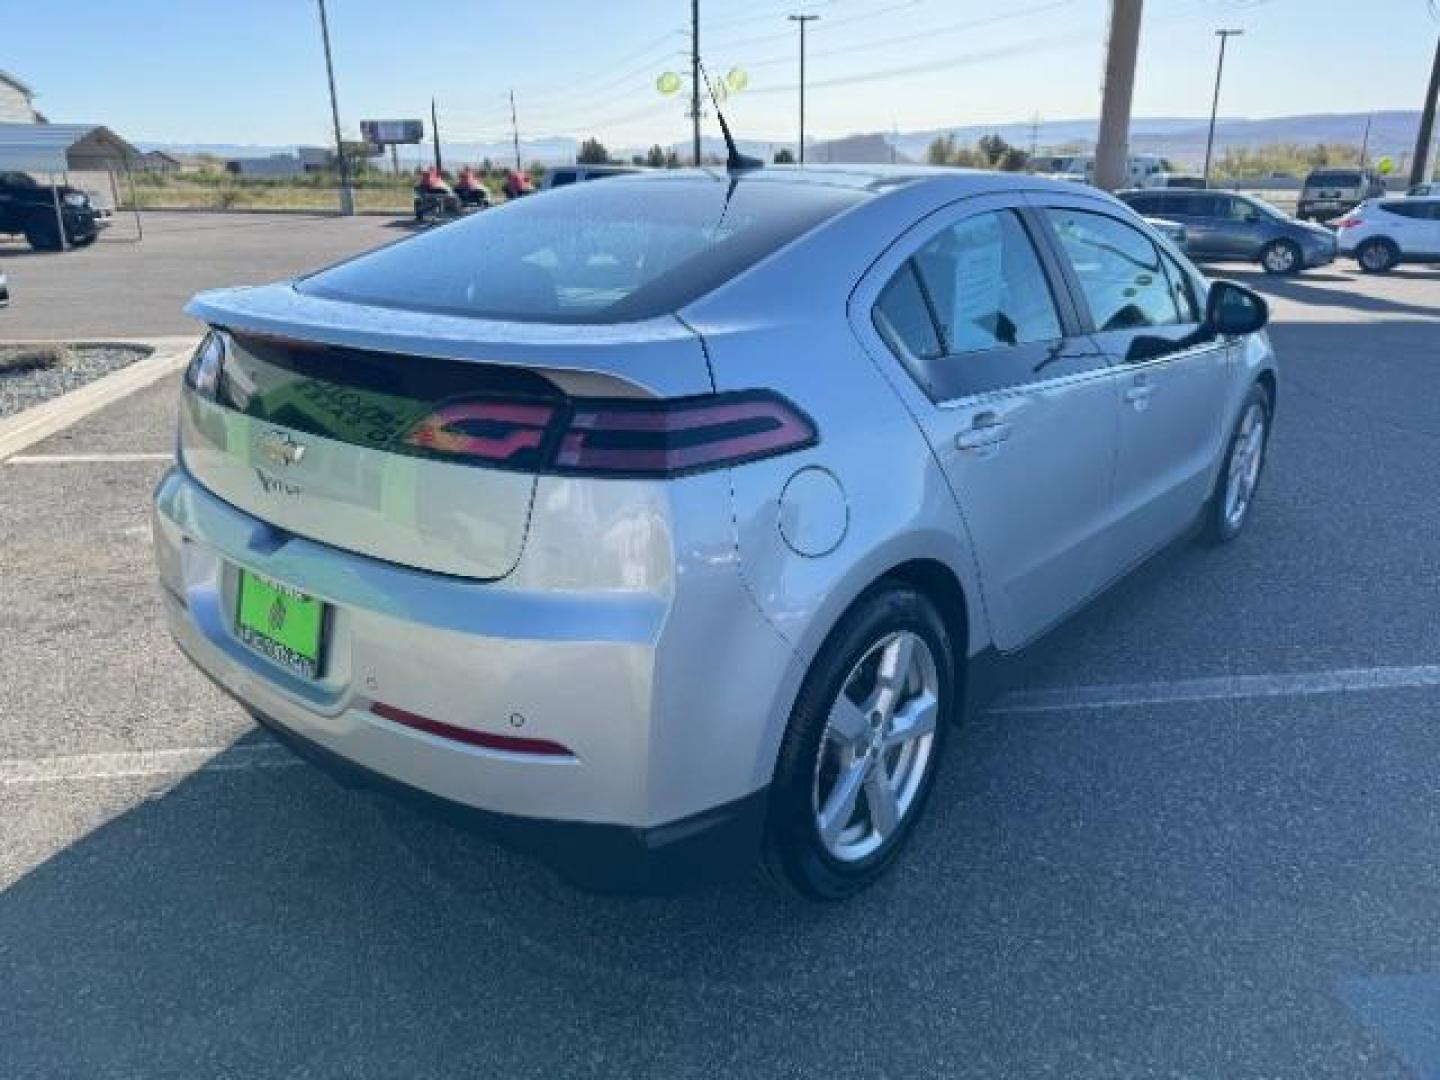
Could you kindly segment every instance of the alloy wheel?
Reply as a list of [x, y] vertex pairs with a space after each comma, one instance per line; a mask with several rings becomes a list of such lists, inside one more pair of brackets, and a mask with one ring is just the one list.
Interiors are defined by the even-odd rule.
[[898, 831], [915, 804], [931, 762], [939, 710], [939, 679], [934, 655], [922, 637], [911, 631], [898, 631], [876, 641], [851, 670], [830, 710], [816, 762], [812, 799], [815, 822], [824, 849], [839, 862], [857, 862], [875, 853]]
[[1266, 419], [1264, 407], [1257, 401], [1251, 403], [1244, 414], [1236, 434], [1230, 460], [1225, 492], [1224, 510], [1226, 526], [1233, 530], [1238, 529], [1249, 509], [1260, 474], [1266, 442]]
[[1271, 246], [1265, 253], [1264, 260], [1266, 269], [1274, 273], [1289, 273], [1294, 269], [1297, 262], [1296, 251], [1287, 244], [1281, 243]]

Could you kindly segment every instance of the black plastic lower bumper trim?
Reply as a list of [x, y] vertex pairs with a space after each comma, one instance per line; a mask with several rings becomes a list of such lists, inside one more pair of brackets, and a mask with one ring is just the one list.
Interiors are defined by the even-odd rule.
[[577, 886], [601, 892], [671, 893], [688, 890], [732, 876], [757, 862], [767, 804], [768, 788], [684, 819], [651, 828], [527, 818], [478, 809], [436, 795], [362, 766], [250, 709], [251, 715], [287, 747], [344, 785], [381, 792], [417, 809], [485, 835], [506, 847], [534, 857]]

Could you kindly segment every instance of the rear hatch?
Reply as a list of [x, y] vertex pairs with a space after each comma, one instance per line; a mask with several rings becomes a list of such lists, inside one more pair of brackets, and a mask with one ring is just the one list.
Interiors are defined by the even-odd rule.
[[[523, 551], [542, 449], [553, 416], [576, 396], [626, 399], [707, 393], [711, 387], [700, 339], [673, 318], [630, 327], [624, 336], [577, 327], [503, 325], [466, 320], [463, 328], [446, 327], [447, 319], [389, 311], [381, 333], [350, 305], [298, 297], [284, 285], [202, 298], [190, 308], [218, 328], [225, 355], [213, 389], [187, 387], [181, 412], [180, 453], [187, 472], [221, 499], [282, 531], [397, 564], [478, 579], [500, 579], [514, 569]], [[463, 339], [446, 340], [450, 330], [464, 331]]]

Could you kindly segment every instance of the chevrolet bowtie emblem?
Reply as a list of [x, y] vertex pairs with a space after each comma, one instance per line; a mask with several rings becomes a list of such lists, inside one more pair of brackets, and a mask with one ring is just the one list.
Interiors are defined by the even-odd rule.
[[257, 437], [257, 447], [264, 460], [274, 466], [289, 466], [298, 464], [304, 456], [305, 446], [294, 439], [287, 432], [267, 431]]

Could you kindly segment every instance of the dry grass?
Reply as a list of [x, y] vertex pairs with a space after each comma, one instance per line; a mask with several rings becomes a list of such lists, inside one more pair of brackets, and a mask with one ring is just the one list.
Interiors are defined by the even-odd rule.
[[[188, 183], [179, 178], [161, 186], [137, 186], [135, 194], [140, 207], [145, 209], [284, 210], [334, 211], [338, 209], [338, 197], [334, 188], [310, 184], [256, 183], [212, 184]], [[355, 188], [356, 209], [408, 213], [412, 207], [412, 190], [407, 181], [403, 186], [387, 187], [369, 186]]]
[[0, 346], [0, 376], [17, 375], [40, 370], [47, 370], [69, 366], [75, 362], [74, 354], [68, 345], [61, 343], [24, 346]]

